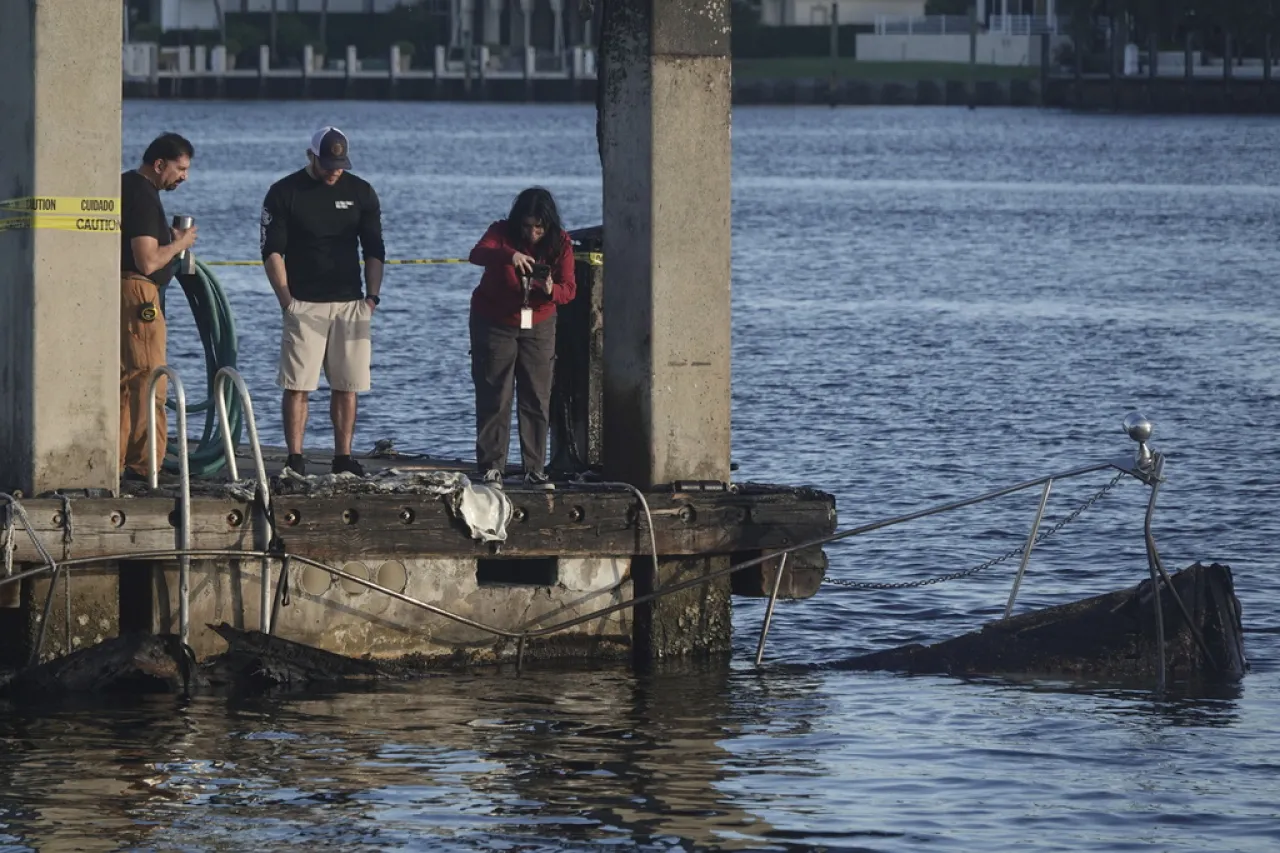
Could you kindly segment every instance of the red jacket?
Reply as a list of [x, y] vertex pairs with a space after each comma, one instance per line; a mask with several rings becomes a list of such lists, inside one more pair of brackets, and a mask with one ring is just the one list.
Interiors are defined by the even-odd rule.
[[[522, 288], [511, 259], [517, 251], [537, 257], [530, 247], [515, 243], [509, 237], [506, 219], [493, 223], [471, 251], [469, 262], [485, 268], [480, 283], [473, 292], [471, 300], [471, 313], [494, 324], [518, 327], [523, 300]], [[550, 295], [534, 282], [529, 297], [535, 325], [556, 314], [556, 305], [569, 304], [576, 295], [573, 248], [568, 233], [562, 233], [562, 251], [559, 258], [546, 261], [550, 265], [553, 289]]]

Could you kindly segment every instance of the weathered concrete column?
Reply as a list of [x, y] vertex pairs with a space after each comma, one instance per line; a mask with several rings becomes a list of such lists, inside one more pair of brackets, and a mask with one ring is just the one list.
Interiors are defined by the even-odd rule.
[[484, 44], [491, 46], [501, 45], [501, 17], [506, 0], [487, 0], [484, 13], [482, 40]]
[[607, 35], [603, 108], [605, 311], [605, 464], [609, 475], [644, 487], [681, 479], [728, 481], [730, 442], [730, 66], [728, 0], [616, 0], [618, 20]]
[[552, 48], [553, 52], [557, 57], [560, 56], [563, 50], [563, 10], [564, 0], [550, 0], [550, 6], [553, 16], [553, 41]]
[[[731, 77], [728, 0], [614, 0], [606, 6], [602, 38], [604, 70], [600, 100], [604, 178], [604, 462], [606, 477], [645, 487], [681, 480], [728, 481], [730, 444], [730, 111]], [[636, 648], [643, 658], [729, 648], [729, 582], [725, 580], [669, 597], [637, 612]], [[635, 562], [635, 594], [713, 570], [727, 558], [673, 561], [660, 561], [655, 574], [646, 560]]]
[[0, 76], [6, 81], [5, 109], [0, 110], [0, 137], [6, 141], [0, 161], [0, 200], [26, 199], [27, 215], [14, 217], [11, 210], [0, 211], [0, 396], [0, 488], [31, 494], [57, 488], [119, 488], [119, 209], [121, 158], [121, 31], [119, 3], [76, 0], [5, 3], [0, 31]]
[[534, 4], [534, 0], [519, 0], [520, 18], [522, 29], [520, 44], [523, 49], [532, 46], [531, 39], [531, 27]]

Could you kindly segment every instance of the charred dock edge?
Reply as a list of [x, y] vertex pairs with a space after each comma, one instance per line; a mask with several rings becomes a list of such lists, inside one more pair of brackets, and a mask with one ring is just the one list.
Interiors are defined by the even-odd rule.
[[[452, 512], [446, 496], [407, 494], [272, 495], [278, 546], [293, 555], [322, 560], [355, 557], [434, 556], [509, 559], [573, 556], [653, 556], [647, 523], [641, 504], [630, 492], [563, 486], [554, 490], [506, 489], [515, 511], [505, 542], [485, 542], [470, 538], [465, 524]], [[825, 536], [835, 531], [835, 497], [815, 489], [754, 484], [686, 489], [678, 487], [645, 492], [659, 556], [730, 556], [743, 559]], [[126, 497], [57, 495], [22, 501], [28, 516], [46, 550], [60, 561], [129, 559], [130, 555], [172, 550], [180, 520], [178, 498], [169, 496]], [[230, 496], [192, 495], [190, 550], [255, 552], [263, 546], [260, 507], [255, 501]], [[43, 557], [29, 537], [15, 536], [13, 558], [16, 563], [43, 563]], [[794, 597], [809, 597], [817, 588], [796, 571]]]

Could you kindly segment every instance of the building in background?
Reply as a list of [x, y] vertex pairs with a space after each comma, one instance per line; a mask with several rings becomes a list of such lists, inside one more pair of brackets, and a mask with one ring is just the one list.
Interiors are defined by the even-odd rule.
[[838, 24], [872, 26], [878, 18], [886, 17], [921, 16], [925, 14], [926, 0], [834, 0], [759, 0], [760, 22], [768, 26], [806, 26], [831, 24], [832, 5], [838, 6]]
[[[286, 54], [296, 53], [298, 39], [314, 43], [318, 51], [368, 39], [390, 20], [398, 28], [381, 39], [419, 43], [420, 48], [443, 43], [452, 48], [486, 45], [495, 56], [504, 48], [520, 50], [527, 46], [558, 55], [576, 45], [590, 42], [590, 23], [579, 19], [579, 0], [126, 0], [125, 31], [127, 41], [160, 41], [163, 34], [217, 32], [226, 36], [232, 29], [250, 27], [260, 32], [262, 43], [271, 43], [275, 55], [278, 31], [285, 30]], [[381, 52], [387, 45], [362, 44], [361, 51]]]

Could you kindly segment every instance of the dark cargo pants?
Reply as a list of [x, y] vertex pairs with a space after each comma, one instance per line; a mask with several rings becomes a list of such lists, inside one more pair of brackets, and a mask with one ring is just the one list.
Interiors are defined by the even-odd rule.
[[549, 413], [555, 351], [556, 317], [552, 316], [527, 330], [494, 324], [473, 315], [470, 320], [471, 362], [476, 404], [476, 456], [479, 471], [504, 468], [509, 444], [513, 394], [518, 395], [518, 428], [523, 469], [527, 473], [543, 473], [547, 449]]

